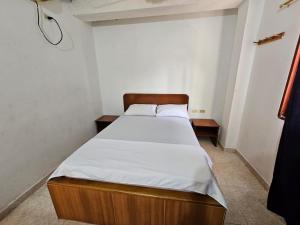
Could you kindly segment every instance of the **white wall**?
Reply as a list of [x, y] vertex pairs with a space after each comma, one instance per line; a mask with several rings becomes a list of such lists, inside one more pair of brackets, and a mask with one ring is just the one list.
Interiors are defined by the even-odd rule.
[[74, 11], [74, 15], [84, 21], [99, 21], [118, 20], [122, 20], [132, 18], [158, 17], [162, 16], [171, 15], [193, 14], [195, 13], [229, 9], [237, 8], [243, 0], [196, 0], [158, 0], [125, 0], [127, 1], [113, 0], [104, 1], [96, 0], [88, 0], [88, 4], [86, 0], [73, 0], [72, 4]]
[[264, 179], [270, 184], [279, 141], [281, 134], [283, 122], [277, 118], [278, 111], [294, 53], [296, 45], [300, 32], [300, 2], [297, 2], [288, 8], [283, 10], [279, 10], [280, 0], [267, 0], [264, 9], [258, 37], [262, 38], [284, 31], [287, 33], [284, 39], [272, 43], [257, 47], [253, 64], [248, 92], [242, 121], [238, 149], [240, 152]]
[[238, 24], [236, 34], [236, 40], [234, 48], [235, 50], [232, 59], [230, 77], [227, 88], [225, 107], [223, 117], [223, 127], [221, 135], [221, 143], [226, 148], [233, 149], [237, 148], [240, 130], [241, 121], [246, 100], [247, 92], [253, 63], [255, 54], [256, 46], [253, 41], [257, 39], [258, 32], [261, 21], [265, 0], [246, 0], [240, 6], [238, 12]]
[[238, 9], [237, 22], [234, 39], [234, 44], [232, 54], [230, 57], [229, 71], [229, 75], [225, 87], [226, 87], [224, 107], [223, 111], [222, 120], [222, 126], [220, 134], [220, 142], [223, 147], [228, 148], [226, 145], [226, 141], [228, 133], [228, 129], [231, 113], [233, 97], [235, 92], [235, 87], [238, 68], [239, 63], [240, 59], [242, 45], [244, 40], [244, 32], [247, 20], [247, 16], [249, 7], [249, 1], [244, 1], [239, 7]]
[[233, 39], [236, 23], [236, 15], [228, 15], [224, 16], [212, 16], [180, 20], [106, 26], [95, 26], [94, 30], [96, 51], [103, 102], [103, 114], [119, 114], [123, 112], [122, 95], [127, 92], [164, 93], [187, 93], [190, 97], [191, 109], [206, 109], [206, 114], [192, 114], [193, 117], [203, 117], [212, 118], [221, 121], [223, 111], [226, 86], [229, 70], [229, 65], [232, 52]]
[[69, 14], [68, 4], [60, 1], [52, 1], [48, 3], [47, 7], [63, 26], [65, 38], [61, 46], [55, 47], [48, 44], [42, 37], [37, 27], [36, 9], [34, 3], [28, 0], [2, 0], [0, 10], [0, 116], [0, 209], [0, 213], [10, 202], [52, 171], [59, 163], [73, 151], [96, 133], [94, 120], [101, 112], [101, 105], [98, 78], [93, 43], [92, 28], [78, 20]]

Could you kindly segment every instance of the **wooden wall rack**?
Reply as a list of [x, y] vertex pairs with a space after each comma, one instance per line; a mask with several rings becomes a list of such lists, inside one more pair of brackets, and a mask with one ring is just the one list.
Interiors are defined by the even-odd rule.
[[286, 1], [279, 6], [280, 9], [287, 8], [291, 5], [297, 1], [298, 0], [288, 0]]
[[264, 39], [260, 40], [256, 42], [254, 42], [255, 44], [260, 45], [266, 44], [271, 42], [279, 40], [283, 38], [285, 34], [285, 32], [280, 32], [282, 33], [279, 33], [270, 37], [268, 37]]

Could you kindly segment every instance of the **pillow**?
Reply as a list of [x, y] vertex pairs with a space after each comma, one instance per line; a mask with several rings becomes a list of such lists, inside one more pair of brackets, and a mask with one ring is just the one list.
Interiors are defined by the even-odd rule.
[[167, 104], [165, 105], [158, 105], [157, 108], [157, 112], [156, 116], [159, 117], [180, 117], [189, 119], [189, 117], [187, 109], [187, 104]]
[[133, 104], [129, 106], [129, 107], [126, 111], [124, 115], [129, 116], [137, 115], [144, 116], [154, 116], [156, 115], [156, 111], [157, 105], [151, 104]]

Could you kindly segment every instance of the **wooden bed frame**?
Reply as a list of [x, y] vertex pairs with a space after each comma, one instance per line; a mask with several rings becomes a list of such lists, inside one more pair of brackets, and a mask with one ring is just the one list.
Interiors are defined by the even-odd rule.
[[[93, 181], [63, 177], [50, 179], [47, 184], [58, 218], [63, 219], [73, 220], [102, 225], [223, 225], [226, 211], [226, 209], [211, 197], [197, 193], [168, 190], [104, 182]], [[150, 104], [188, 104], [189, 96], [182, 94], [125, 94], [123, 98], [125, 111], [131, 104], [139, 103]]]

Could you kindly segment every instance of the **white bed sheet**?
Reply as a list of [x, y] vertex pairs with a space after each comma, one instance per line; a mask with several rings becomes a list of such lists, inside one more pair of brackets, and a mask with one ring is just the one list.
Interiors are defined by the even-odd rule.
[[185, 191], [190, 191], [210, 195], [226, 208], [226, 203], [210, 167], [211, 161], [204, 149], [200, 146], [194, 134], [189, 121], [183, 118], [162, 118], [139, 116], [122, 116], [111, 125], [82, 146], [63, 162], [51, 176], [50, 178], [63, 176], [84, 179], [117, 183]]
[[142, 116], [121, 116], [96, 136], [96, 138], [109, 139], [121, 140], [140, 141], [145, 142], [168, 143], [174, 144], [199, 145], [199, 143], [194, 133], [193, 129], [189, 120], [185, 118], [175, 117], [164, 117]]

